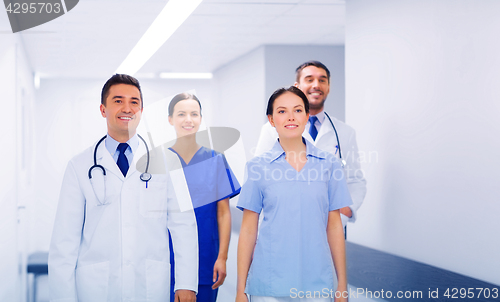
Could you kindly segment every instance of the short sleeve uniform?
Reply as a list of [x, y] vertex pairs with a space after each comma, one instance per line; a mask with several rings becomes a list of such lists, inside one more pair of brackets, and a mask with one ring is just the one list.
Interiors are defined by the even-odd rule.
[[307, 162], [299, 173], [286, 161], [284, 151], [277, 140], [273, 149], [247, 163], [246, 180], [242, 188], [237, 208], [250, 210], [263, 215], [258, 237], [247, 280], [246, 293], [257, 296], [268, 296], [279, 297], [290, 296], [290, 291], [293, 287], [299, 291], [320, 291], [326, 288], [333, 288], [334, 284], [333, 274], [334, 268], [326, 232], [329, 212], [352, 204], [340, 161], [327, 152], [321, 151], [306, 140]]
[[[240, 185], [229, 166], [223, 154], [214, 151], [202, 146], [195, 154], [187, 165], [182, 158], [178, 156], [181, 162], [192, 202], [197, 222], [198, 230], [199, 254], [199, 284], [213, 284], [213, 267], [218, 256], [219, 250], [219, 237], [217, 217], [217, 201], [227, 198], [231, 198], [239, 194], [240, 190]], [[171, 266], [173, 270], [173, 252], [171, 249]], [[178, 155], [172, 148], [170, 150]]]

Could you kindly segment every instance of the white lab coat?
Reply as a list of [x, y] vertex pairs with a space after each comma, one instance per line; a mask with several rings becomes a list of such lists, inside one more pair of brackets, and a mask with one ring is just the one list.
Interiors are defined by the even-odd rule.
[[[147, 189], [145, 183], [139, 179], [141, 172], [136, 170], [137, 159], [145, 152], [145, 145], [141, 142], [125, 178], [106, 148], [104, 141], [99, 146], [97, 152], [97, 163], [103, 166], [107, 171], [106, 190], [106, 204], [100, 206], [88, 177], [88, 170], [93, 164], [93, 154], [95, 145], [75, 157], [69, 162], [64, 177], [51, 242], [49, 256], [49, 275], [50, 301], [58, 302], [141, 301], [169, 301], [170, 286], [169, 241], [167, 227], [171, 232], [176, 258], [176, 282], [175, 289], [188, 289], [197, 292], [198, 282], [198, 251], [196, 219], [193, 210], [180, 211], [170, 179], [169, 173], [153, 174]], [[93, 173], [97, 179], [101, 172], [96, 168]]]
[[[351, 127], [335, 118], [330, 116], [337, 130], [341, 147], [342, 157], [346, 162], [344, 170], [348, 187], [353, 203], [350, 207], [353, 214], [351, 218], [341, 215], [343, 226], [348, 222], [355, 222], [357, 215], [357, 211], [361, 205], [366, 194], [366, 181], [360, 166], [358, 150], [356, 139], [355, 130]], [[309, 132], [309, 125], [304, 131], [303, 136], [317, 147], [322, 150], [330, 152], [339, 158], [339, 153], [336, 148], [337, 144], [336, 134], [327, 116], [326, 116], [319, 130], [316, 140], [313, 140]], [[258, 143], [256, 148], [255, 155], [259, 155], [271, 149], [278, 138], [278, 134], [275, 128], [271, 126], [269, 121], [262, 126]]]

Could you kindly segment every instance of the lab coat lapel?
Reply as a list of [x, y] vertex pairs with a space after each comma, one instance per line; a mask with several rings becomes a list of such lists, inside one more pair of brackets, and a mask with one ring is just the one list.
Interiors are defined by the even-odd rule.
[[333, 131], [333, 128], [327, 116], [325, 116], [325, 117], [322, 124], [320, 128], [315, 142], [321, 141], [320, 140], [321, 138], [326, 135], [330, 132]]
[[314, 139], [313, 141], [312, 137], [309, 132], [307, 128], [306, 128], [303, 133], [302, 135], [304, 139], [305, 138], [306, 139], [313, 144], [314, 144]]
[[106, 170], [106, 171], [116, 175], [119, 179], [124, 180], [124, 177], [118, 166], [105, 146], [105, 142], [103, 141], [98, 147], [96, 159], [98, 164], [102, 165]]

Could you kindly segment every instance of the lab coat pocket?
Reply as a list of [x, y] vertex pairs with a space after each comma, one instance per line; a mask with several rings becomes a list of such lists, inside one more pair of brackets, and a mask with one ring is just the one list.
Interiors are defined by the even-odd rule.
[[108, 295], [109, 271], [109, 261], [103, 262], [76, 268], [76, 284], [78, 299], [79, 302], [94, 302], [107, 301]]
[[146, 276], [147, 298], [147, 302], [165, 301], [169, 301], [170, 287], [170, 264], [167, 262], [146, 259]]
[[146, 185], [141, 185], [140, 192], [140, 211], [142, 216], [148, 218], [161, 218], [165, 216], [167, 200], [167, 187], [165, 182], [157, 181], [149, 181], [146, 189]]

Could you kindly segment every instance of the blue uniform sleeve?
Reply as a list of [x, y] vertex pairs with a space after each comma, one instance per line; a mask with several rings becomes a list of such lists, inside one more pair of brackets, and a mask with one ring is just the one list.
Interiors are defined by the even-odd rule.
[[352, 200], [348, 189], [344, 171], [338, 159], [333, 157], [329, 158], [332, 163], [332, 175], [331, 173], [328, 186], [329, 206], [330, 211], [336, 210], [344, 207], [352, 205]]
[[248, 162], [246, 166], [245, 177], [246, 180], [241, 189], [241, 191], [237, 205], [237, 208], [243, 211], [245, 209], [250, 210], [257, 213], [261, 212], [263, 205], [263, 196], [262, 191], [259, 185], [259, 181], [261, 177], [261, 173], [259, 173], [259, 169], [258, 164], [252, 162]]
[[241, 187], [230, 167], [227, 162], [225, 156], [222, 154], [218, 154], [217, 159], [217, 201], [228, 198], [231, 198], [239, 194]]

